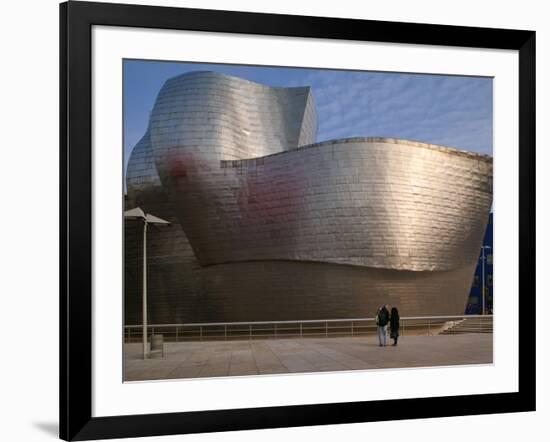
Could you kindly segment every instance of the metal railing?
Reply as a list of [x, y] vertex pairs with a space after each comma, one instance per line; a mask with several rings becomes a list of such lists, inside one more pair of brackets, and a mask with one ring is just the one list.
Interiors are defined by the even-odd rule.
[[[192, 323], [184, 324], [149, 324], [147, 330], [149, 336], [162, 333], [166, 342], [218, 340], [252, 339], [267, 339], [323, 337], [363, 336], [376, 334], [376, 325], [374, 317], [349, 319], [308, 320], [280, 321]], [[400, 317], [400, 335], [434, 335], [442, 333], [479, 332], [492, 333], [492, 315], [458, 315], [448, 316]], [[124, 342], [142, 342], [142, 325], [124, 325]]]

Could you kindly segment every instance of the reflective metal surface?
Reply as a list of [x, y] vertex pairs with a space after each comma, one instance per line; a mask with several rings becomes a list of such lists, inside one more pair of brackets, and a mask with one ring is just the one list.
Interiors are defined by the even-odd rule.
[[[463, 314], [492, 200], [492, 157], [423, 143], [387, 138], [355, 138], [314, 144], [318, 121], [310, 88], [273, 88], [211, 72], [196, 72], [169, 79], [161, 90], [151, 114], [150, 127], [131, 155], [127, 172], [128, 206], [138, 205], [150, 212], [179, 224], [171, 228], [160, 228], [149, 249], [157, 250], [164, 264], [153, 265], [159, 300], [151, 313], [157, 322], [310, 319], [370, 315], [382, 302], [399, 306], [405, 315]], [[126, 267], [127, 323], [140, 322], [133, 312], [133, 283]], [[128, 226], [126, 257], [129, 263], [136, 251]]]

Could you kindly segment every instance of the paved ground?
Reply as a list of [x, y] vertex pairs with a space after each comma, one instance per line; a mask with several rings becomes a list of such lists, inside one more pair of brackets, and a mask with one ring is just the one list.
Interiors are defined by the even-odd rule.
[[165, 343], [165, 359], [155, 359], [143, 360], [140, 354], [142, 348], [140, 344], [125, 344], [125, 380], [128, 381], [267, 374], [349, 370], [362, 369], [416, 367], [492, 363], [492, 334], [465, 334], [445, 336], [411, 336], [401, 337], [398, 346], [378, 347], [377, 337], [316, 338], [239, 341], [222, 341]]

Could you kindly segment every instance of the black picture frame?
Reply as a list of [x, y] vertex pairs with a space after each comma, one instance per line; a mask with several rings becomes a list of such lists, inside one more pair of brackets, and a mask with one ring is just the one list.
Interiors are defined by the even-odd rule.
[[[100, 3], [72, 2], [60, 4], [60, 438], [67, 440], [82, 440], [330, 424], [527, 411], [535, 410], [535, 308], [535, 32], [531, 31], [299, 16]], [[519, 55], [519, 282], [522, 301], [519, 305], [519, 392], [505, 393], [323, 404], [122, 416], [92, 417], [92, 137], [91, 30], [94, 25], [166, 29], [350, 40], [516, 50]]]

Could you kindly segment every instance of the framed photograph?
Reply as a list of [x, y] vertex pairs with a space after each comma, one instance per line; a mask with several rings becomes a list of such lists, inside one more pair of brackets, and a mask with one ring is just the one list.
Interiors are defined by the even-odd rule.
[[60, 238], [60, 437], [68, 441], [525, 411], [535, 410], [535, 171], [535, 32], [529, 31], [68, 1], [60, 5]]

